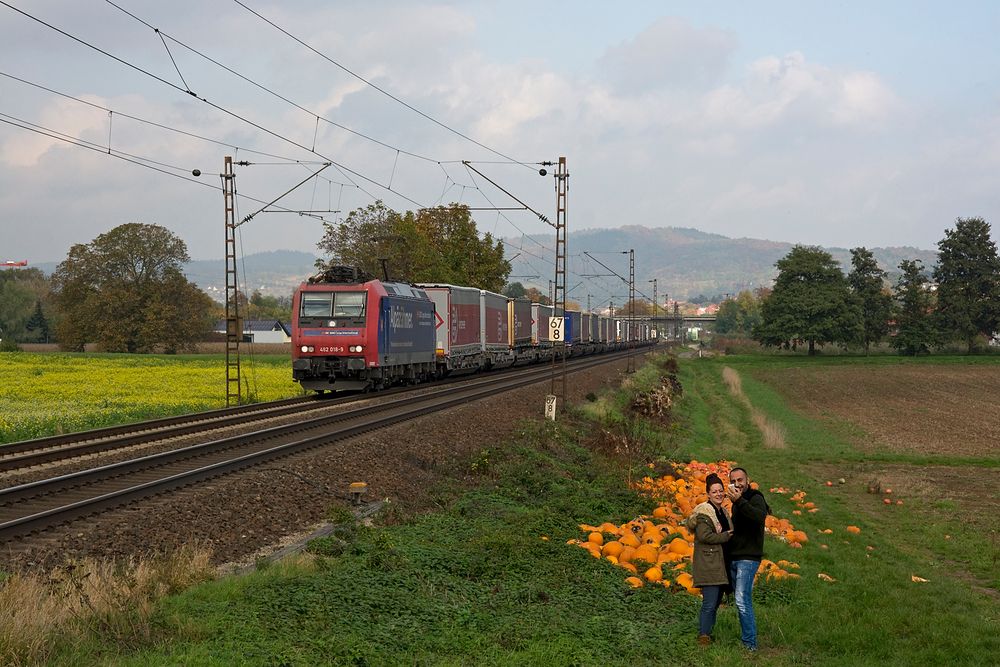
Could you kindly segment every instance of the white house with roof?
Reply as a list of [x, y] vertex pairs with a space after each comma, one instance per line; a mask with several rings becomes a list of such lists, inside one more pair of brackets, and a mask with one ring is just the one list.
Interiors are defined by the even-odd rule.
[[[258, 343], [291, 343], [291, 331], [289, 326], [279, 320], [243, 320], [243, 341]], [[214, 331], [222, 334], [226, 334], [226, 320], [217, 320]]]

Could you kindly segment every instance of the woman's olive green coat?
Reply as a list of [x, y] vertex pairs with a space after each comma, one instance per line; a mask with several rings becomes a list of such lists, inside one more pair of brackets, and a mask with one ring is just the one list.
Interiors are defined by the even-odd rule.
[[729, 585], [729, 580], [722, 545], [730, 539], [731, 533], [718, 531], [715, 517], [708, 514], [715, 511], [710, 507], [704, 508], [700, 505], [687, 521], [687, 528], [694, 533], [695, 539], [692, 567], [693, 583], [695, 587], [710, 585]]

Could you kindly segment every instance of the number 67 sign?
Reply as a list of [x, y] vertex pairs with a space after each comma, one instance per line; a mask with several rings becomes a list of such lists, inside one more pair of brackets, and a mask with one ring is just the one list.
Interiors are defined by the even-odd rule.
[[549, 317], [549, 339], [554, 342], [560, 342], [564, 340], [563, 335], [564, 321], [564, 317]]

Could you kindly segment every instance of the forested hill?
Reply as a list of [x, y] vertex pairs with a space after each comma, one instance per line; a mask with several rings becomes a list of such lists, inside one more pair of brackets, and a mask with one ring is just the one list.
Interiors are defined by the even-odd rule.
[[[607, 274], [607, 270], [582, 254], [587, 251], [622, 275], [628, 276], [628, 259], [615, 251], [635, 249], [636, 288], [651, 294], [647, 281], [656, 277], [660, 294], [668, 293], [671, 298], [689, 299], [702, 295], [707, 297], [770, 285], [776, 273], [774, 264], [793, 247], [792, 243], [746, 238], [731, 238], [690, 228], [627, 226], [617, 229], [598, 229], [570, 232], [568, 239], [571, 272], [575, 274]], [[506, 238], [509, 257], [516, 256], [520, 247], [524, 252], [513, 260], [513, 276], [540, 276], [540, 278], [511, 278], [527, 285], [534, 285], [546, 293], [552, 272], [552, 237], [537, 236], [530, 238]], [[870, 248], [881, 267], [893, 276], [898, 275], [898, 263], [904, 259], [920, 259], [928, 269], [936, 263], [936, 252], [912, 247]], [[850, 251], [845, 248], [825, 248], [840, 264], [845, 273], [850, 270]]]
[[[595, 257], [626, 277], [628, 273], [628, 257], [613, 254], [614, 250], [635, 248], [637, 288], [651, 295], [647, 281], [657, 277], [659, 293], [686, 300], [701, 295], [709, 297], [770, 284], [775, 274], [774, 263], [793, 247], [791, 243], [745, 238], [735, 239], [690, 228], [627, 226], [622, 228], [571, 231], [568, 241], [571, 271], [576, 274], [605, 274], [607, 270], [582, 255], [585, 250], [594, 253]], [[288, 296], [305, 278], [313, 273], [316, 255], [306, 252], [279, 250], [247, 255], [238, 265], [241, 285], [246, 274], [250, 293], [257, 289], [267, 296]], [[545, 294], [552, 274], [552, 237], [537, 236], [532, 238], [507, 238], [507, 257], [514, 257], [511, 280], [538, 287]], [[218, 260], [194, 260], [185, 266], [186, 277], [218, 300], [222, 299], [224, 284], [224, 261]], [[909, 247], [871, 248], [882, 268], [895, 275], [901, 259], [920, 259], [928, 269], [936, 263], [936, 252]], [[850, 265], [849, 249], [827, 248], [847, 271]], [[36, 265], [48, 274], [56, 268], [54, 262]]]
[[[237, 271], [242, 291], [245, 280], [247, 292], [252, 294], [256, 289], [266, 296], [290, 296], [296, 287], [309, 276], [315, 273], [315, 263], [317, 256], [311, 253], [287, 250], [277, 250], [246, 255], [238, 262]], [[224, 300], [225, 265], [222, 259], [216, 260], [196, 260], [185, 265], [184, 272], [189, 279], [219, 301]]]

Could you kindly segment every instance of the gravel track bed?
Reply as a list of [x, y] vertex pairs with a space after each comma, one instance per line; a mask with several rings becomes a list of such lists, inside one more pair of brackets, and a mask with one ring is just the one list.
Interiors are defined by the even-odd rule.
[[[388, 499], [410, 513], [434, 507], [433, 489], [439, 481], [449, 477], [470, 484], [467, 466], [469, 458], [483, 449], [498, 446], [513, 434], [521, 418], [541, 419], [550, 381], [545, 381], [357, 437], [220, 478], [198, 486], [78, 521], [49, 532], [44, 540], [7, 544], [0, 552], [0, 567], [7, 569], [47, 569], [70, 558], [94, 557], [103, 559], [152, 552], [169, 552], [184, 544], [197, 543], [211, 549], [217, 564], [246, 563], [310, 533], [324, 518], [331, 505], [346, 504], [343, 498], [349, 483], [362, 480], [369, 484], [366, 500]], [[622, 359], [567, 376], [567, 401], [581, 403], [588, 393], [620, 385], [628, 361]]]
[[376, 399], [363, 399], [348, 405], [332, 405], [326, 408], [320, 408], [301, 413], [269, 418], [244, 425], [236, 425], [216, 428], [211, 430], [141, 443], [123, 448], [104, 452], [97, 452], [77, 457], [67, 461], [54, 461], [39, 465], [26, 470], [17, 470], [0, 473], [0, 488], [6, 488], [49, 478], [57, 474], [68, 474], [79, 471], [194, 445], [214, 440], [222, 439], [253, 432], [261, 429], [294, 423], [303, 419], [311, 419], [369, 405]]

